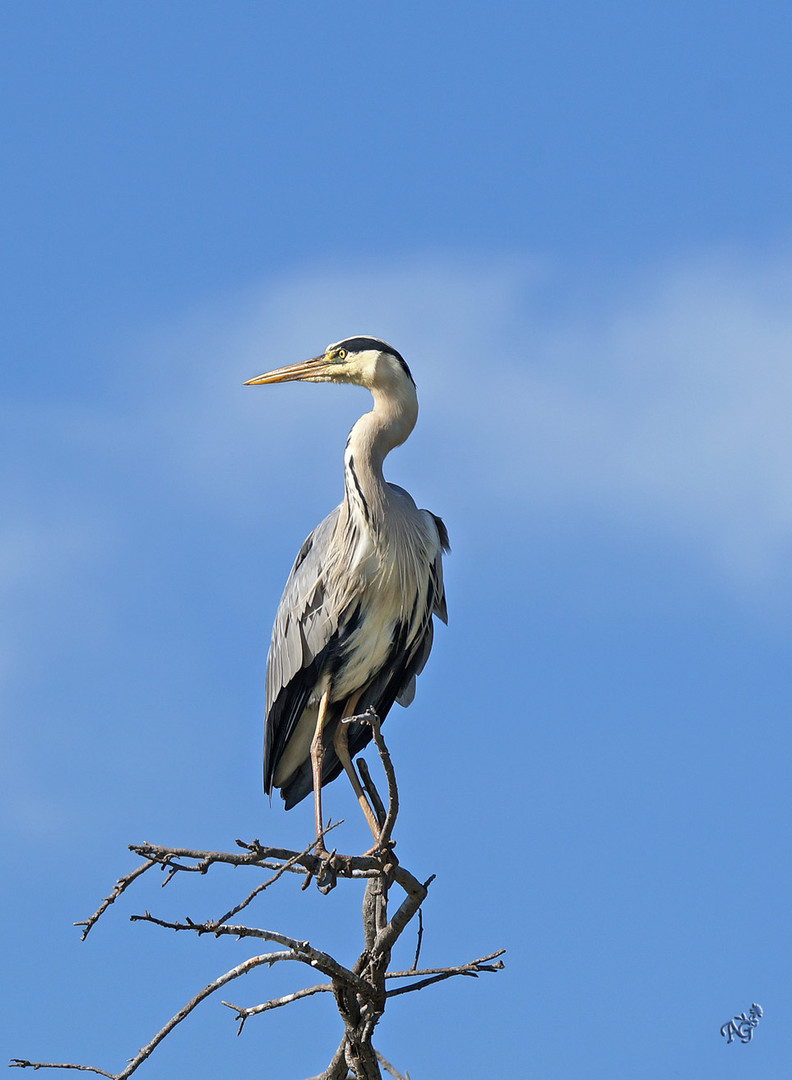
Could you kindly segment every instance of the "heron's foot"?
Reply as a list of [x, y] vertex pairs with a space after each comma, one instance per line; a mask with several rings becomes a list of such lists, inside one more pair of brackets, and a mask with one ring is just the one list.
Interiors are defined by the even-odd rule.
[[341, 722], [344, 724], [349, 724], [356, 722], [374, 726], [375, 724], [379, 727], [381, 724], [381, 720], [374, 707], [370, 705], [364, 712], [349, 716], [344, 717]]
[[363, 853], [363, 857], [372, 857], [377, 859], [381, 862], [383, 871], [387, 871], [389, 867], [394, 867], [398, 865], [399, 861], [393, 850], [396, 841], [389, 841], [385, 844], [377, 843]]
[[315, 879], [317, 887], [322, 894], [327, 894], [335, 887], [340, 868], [336, 850], [328, 852], [321, 839], [314, 849], [318, 861], [312, 873], [306, 879], [303, 888], [307, 888], [311, 875]]

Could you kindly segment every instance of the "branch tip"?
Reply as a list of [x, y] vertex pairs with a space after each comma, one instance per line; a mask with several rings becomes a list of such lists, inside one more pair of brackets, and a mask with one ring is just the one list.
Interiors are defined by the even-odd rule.
[[[127, 1080], [158, 1046], [198, 1005], [228, 983], [263, 965], [269, 968], [281, 961], [299, 962], [321, 973], [326, 981], [253, 1006], [239, 1006], [224, 1000], [222, 1004], [233, 1011], [238, 1037], [249, 1018], [319, 993], [332, 993], [344, 1023], [343, 1039], [320, 1080], [347, 1080], [351, 1059], [360, 1064], [359, 1079], [380, 1077], [379, 1065], [395, 1080], [409, 1080], [409, 1073], [400, 1073], [375, 1050], [370, 1039], [390, 997], [413, 992], [455, 976], [479, 977], [480, 973], [502, 970], [504, 949], [464, 964], [442, 968], [418, 969], [424, 927], [420, 908], [435, 877], [434, 873], [422, 884], [392, 855], [392, 833], [398, 812], [399, 798], [394, 768], [374, 709], [355, 718], [369, 724], [387, 783], [387, 810], [378, 794], [365, 764], [357, 763], [380, 825], [379, 845], [364, 855], [351, 856], [325, 851], [324, 836], [343, 822], [331, 822], [301, 851], [262, 845], [257, 837], [248, 842], [236, 837], [232, 852], [199, 850], [146, 843], [127, 846], [145, 861], [134, 870], [117, 880], [113, 889], [90, 918], [73, 923], [83, 929], [83, 941], [101, 915], [140, 876], [156, 865], [163, 875], [162, 888], [181, 872], [205, 875], [217, 864], [268, 871], [248, 895], [218, 919], [170, 921], [153, 916], [149, 910], [129, 916], [131, 922], [144, 921], [174, 931], [258, 939], [280, 945], [282, 950], [250, 957], [212, 981], [190, 999], [116, 1075], [88, 1065], [36, 1062], [15, 1058], [8, 1064], [16, 1068], [80, 1070], [114, 1080]], [[366, 883], [363, 907], [363, 950], [350, 968], [306, 940], [298, 940], [281, 933], [231, 921], [261, 893], [288, 872], [304, 876], [303, 889], [315, 878], [321, 893], [334, 888], [338, 878], [364, 878]], [[387, 969], [393, 947], [416, 914], [418, 918], [417, 946], [410, 970], [390, 973]], [[395, 882], [405, 894], [394, 914], [388, 912], [389, 891]], [[407, 983], [386, 991], [387, 979], [407, 979]]]

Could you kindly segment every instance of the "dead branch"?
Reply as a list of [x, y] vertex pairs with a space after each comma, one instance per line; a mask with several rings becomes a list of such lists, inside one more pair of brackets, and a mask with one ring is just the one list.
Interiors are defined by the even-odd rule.
[[372, 991], [370, 985], [332, 958], [329, 954], [313, 948], [308, 941], [300, 941], [278, 932], [238, 925], [222, 925], [212, 922], [198, 924], [189, 920], [185, 923], [171, 922], [158, 919], [146, 912], [142, 915], [132, 915], [129, 921], [144, 921], [177, 931], [193, 931], [198, 934], [211, 933], [216, 937], [227, 935], [241, 939], [247, 937], [254, 937], [284, 945], [290, 952], [283, 957], [304, 963], [337, 981], [345, 984], [354, 991], [366, 995], [371, 995]]
[[246, 974], [251, 970], [263, 964], [269, 965], [287, 957], [282, 954], [267, 954], [249, 958], [225, 973], [207, 985], [178, 1011], [128, 1063], [122, 1071], [116, 1074], [110, 1073], [93, 1066], [34, 1062], [24, 1059], [12, 1059], [11, 1067], [30, 1068], [37, 1070], [43, 1068], [76, 1069], [93, 1072], [113, 1080], [127, 1080], [179, 1023], [183, 1021], [197, 1005], [230, 981]]
[[[121, 894], [157, 866], [164, 875], [163, 886], [182, 873], [208, 874], [215, 866], [249, 867], [269, 875], [217, 919], [169, 921], [146, 912], [131, 916], [132, 922], [144, 922], [174, 931], [263, 940], [282, 946], [282, 951], [253, 956], [213, 980], [185, 1004], [117, 1074], [89, 1065], [38, 1062], [16, 1057], [10, 1063], [13, 1068], [66, 1069], [91, 1072], [112, 1080], [127, 1080], [179, 1023], [215, 991], [259, 966], [289, 961], [304, 964], [329, 980], [249, 1007], [222, 1003], [234, 1012], [239, 1035], [248, 1019], [320, 993], [332, 993], [344, 1027], [344, 1035], [326, 1070], [313, 1080], [381, 1080], [380, 1065], [395, 1080], [410, 1080], [407, 1073], [401, 1074], [374, 1049], [371, 1038], [390, 998], [418, 990], [456, 976], [477, 978], [480, 973], [501, 971], [503, 949], [461, 965], [418, 969], [423, 933], [420, 912], [434, 875], [422, 883], [395, 859], [391, 837], [398, 812], [399, 798], [394, 769], [380, 730], [379, 718], [370, 711], [355, 719], [369, 723], [388, 787], [386, 809], [365, 766], [360, 771], [382, 829], [378, 850], [362, 855], [316, 852], [319, 838], [300, 851], [236, 840], [237, 852], [211, 851], [146, 843], [129, 845], [145, 862], [119, 879], [91, 917], [74, 924], [83, 927], [82, 940]], [[327, 892], [342, 878], [365, 881], [362, 912], [363, 948], [351, 968], [309, 942], [275, 931], [229, 922], [287, 873], [305, 875], [306, 881], [315, 880], [320, 891]], [[388, 971], [392, 949], [415, 915], [419, 917], [418, 941], [412, 967], [405, 971]], [[392, 916], [388, 911], [390, 889], [396, 883], [404, 895]], [[386, 989], [386, 980], [410, 980], [407, 985]], [[320, 838], [335, 827], [329, 824]]]
[[9, 1067], [41, 1069], [41, 1068], [66, 1069], [91, 1072], [103, 1076], [107, 1077], [111, 1080], [118, 1080], [117, 1075], [109, 1073], [95, 1067], [83, 1065], [67, 1063], [36, 1063], [23, 1059], [14, 1058], [9, 1063]]
[[[301, 859], [308, 855], [316, 846], [319, 842], [318, 837], [299, 854], [287, 859], [277, 868], [272, 876], [252, 890], [246, 898], [218, 919], [218, 923], [224, 923], [249, 905], [254, 898], [273, 884], [285, 873], [290, 871], [299, 865]], [[321, 833], [321, 839], [324, 839], [325, 835], [340, 823], [328, 825]]]
[[505, 949], [502, 949], [464, 965], [452, 968], [432, 968], [418, 970], [413, 968], [399, 972], [388, 972], [385, 977], [389, 979], [404, 978], [440, 974], [460, 974], [469, 973], [474, 970], [500, 970], [505, 966], [502, 962], [489, 966], [484, 966], [490, 961], [505, 954]]
[[417, 913], [418, 919], [418, 929], [416, 941], [416, 948], [411, 970], [416, 971], [421, 951], [423, 936], [423, 918], [420, 906]]
[[386, 812], [380, 796], [375, 786], [365, 759], [361, 757], [356, 762], [358, 772], [365, 790], [369, 798], [380, 828], [384, 825]]
[[425, 969], [421, 971], [410, 970], [405, 972], [396, 972], [386, 973], [386, 978], [405, 978], [425, 975], [430, 976], [410, 985], [397, 988], [386, 993], [388, 998], [419, 990], [425, 987], [455, 976], [477, 977], [480, 972], [492, 972], [504, 969], [502, 960], [492, 964], [486, 962], [504, 954], [505, 950], [501, 949], [494, 953], [464, 965], [453, 967], [433, 969]]
[[241, 1034], [244, 1023], [251, 1016], [283, 1006], [317, 993], [332, 991], [333, 987], [332, 983], [323, 983], [300, 990], [276, 999], [272, 999], [259, 1005], [251, 1007], [237, 1006], [225, 1001], [221, 1003], [236, 1012], [236, 1017], [240, 1022], [237, 1035]]
[[408, 1073], [401, 1074], [389, 1063], [379, 1051], [377, 1051], [376, 1056], [378, 1063], [382, 1065], [389, 1074], [395, 1080], [410, 1080]]
[[[361, 716], [357, 718], [366, 722], [371, 727], [373, 739], [379, 754], [387, 782], [388, 798], [388, 806], [380, 835], [380, 844], [384, 849], [390, 843], [392, 832], [398, 812], [399, 804], [399, 797], [395, 774], [389, 752], [381, 734], [381, 721], [375, 710], [371, 707]], [[379, 800], [381, 806], [383, 801]]]
[[85, 928], [80, 938], [84, 942], [93, 926], [107, 909], [126, 889], [131, 883], [148, 870], [156, 863], [153, 859], [148, 859], [143, 864], [128, 874], [118, 879], [114, 888], [108, 896], [104, 898], [96, 911], [87, 919], [72, 923], [76, 926], [84, 926]]

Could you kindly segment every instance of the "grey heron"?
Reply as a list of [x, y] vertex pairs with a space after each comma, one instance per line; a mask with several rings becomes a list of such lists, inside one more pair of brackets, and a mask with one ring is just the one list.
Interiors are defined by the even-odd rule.
[[266, 670], [266, 709], [263, 768], [265, 793], [279, 788], [288, 810], [313, 791], [318, 846], [323, 849], [321, 787], [346, 771], [376, 841], [380, 841], [377, 822], [350, 760], [372, 739], [370, 725], [352, 718], [371, 707], [383, 720], [395, 701], [406, 707], [414, 698], [416, 677], [424, 667], [433, 641], [433, 616], [448, 621], [442, 573], [442, 554], [449, 544], [443, 520], [418, 506], [405, 490], [384, 480], [382, 468], [386, 454], [406, 440], [416, 424], [418, 405], [415, 384], [404, 358], [385, 341], [367, 336], [354, 336], [328, 346], [322, 355], [260, 375], [244, 385], [302, 381], [358, 384], [371, 392], [374, 405], [351, 427], [344, 453], [344, 499], [312, 532], [298, 552], [275, 617]]

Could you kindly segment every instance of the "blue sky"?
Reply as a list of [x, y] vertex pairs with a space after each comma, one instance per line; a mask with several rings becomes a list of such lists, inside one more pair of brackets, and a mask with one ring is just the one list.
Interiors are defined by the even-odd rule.
[[[387, 474], [446, 520], [454, 549], [446, 564], [450, 614], [409, 710], [394, 709], [386, 728], [404, 794], [397, 850], [417, 876], [438, 875], [425, 911], [424, 962], [454, 964], [506, 946], [507, 970], [394, 1000], [380, 1029], [379, 1048], [411, 1077], [526, 1076], [548, 1079], [786, 1078], [792, 994], [788, 945], [792, 491], [792, 137], [789, 130], [792, 17], [783, 3], [428, 5], [78, 2], [6, 3], [0, 12], [4, 310], [0, 551], [0, 817], [8, 883], [3, 892], [3, 1054], [118, 1068], [189, 996], [249, 953], [242, 943], [181, 940], [126, 921], [136, 911], [207, 918], [242, 887], [237, 878], [133, 890], [81, 945], [73, 927], [134, 863], [125, 844], [145, 840], [227, 848], [238, 835], [302, 847], [313, 828], [308, 804], [286, 814], [259, 790], [265, 655], [273, 613], [297, 546], [340, 497], [343, 438], [369, 400], [360, 389], [298, 385], [243, 390], [243, 380], [359, 331], [391, 339], [413, 367], [422, 409], [415, 435], [389, 459]], [[241, 1039], [220, 1003], [207, 1002], [137, 1075], [307, 1077], [323, 1069], [340, 1034], [330, 1002], [316, 999], [250, 1021]], [[255, 910], [255, 922], [354, 955], [357, 915], [340, 894], [323, 898], [285, 887]], [[301, 973], [276, 969], [256, 975], [230, 999], [249, 1005], [300, 985]], [[339, 847], [360, 849], [366, 829], [344, 784], [328, 789], [327, 812], [346, 818]], [[766, 1011], [752, 1044], [725, 1046], [719, 1026], [757, 1000]]]

